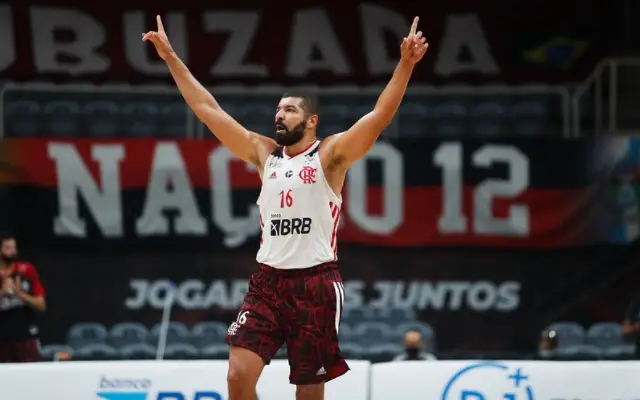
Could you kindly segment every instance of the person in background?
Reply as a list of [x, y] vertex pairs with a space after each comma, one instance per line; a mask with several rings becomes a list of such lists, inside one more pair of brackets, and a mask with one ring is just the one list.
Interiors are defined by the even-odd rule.
[[623, 334], [626, 340], [633, 341], [635, 344], [635, 354], [636, 358], [640, 359], [640, 293], [635, 294], [627, 308], [622, 325]]
[[538, 347], [535, 359], [542, 360], [551, 360], [555, 359], [558, 339], [557, 338], [557, 331], [547, 329], [542, 331], [538, 343]]
[[432, 354], [425, 350], [425, 345], [420, 332], [416, 331], [409, 331], [405, 333], [404, 340], [405, 353], [400, 354], [393, 359], [395, 361], [426, 360], [436, 360], [437, 358]]
[[13, 236], [0, 236], [0, 363], [19, 362], [33, 362], [40, 361], [40, 349], [38, 337], [38, 327], [36, 323], [36, 312], [44, 312], [46, 308], [45, 297], [45, 291], [40, 281], [35, 267], [29, 263], [17, 261], [18, 254], [16, 241]]

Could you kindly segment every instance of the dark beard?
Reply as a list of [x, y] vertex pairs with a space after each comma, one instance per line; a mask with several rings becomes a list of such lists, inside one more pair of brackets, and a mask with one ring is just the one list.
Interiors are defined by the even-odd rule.
[[4, 264], [9, 265], [13, 263], [15, 261], [17, 257], [12, 255], [13, 256], [0, 255], [0, 259]]
[[276, 132], [275, 139], [277, 144], [283, 146], [291, 146], [301, 141], [304, 136], [304, 134], [306, 123], [306, 119], [290, 130], [283, 125], [278, 124], [276, 128], [283, 128], [285, 131], [285, 133], [280, 133]]

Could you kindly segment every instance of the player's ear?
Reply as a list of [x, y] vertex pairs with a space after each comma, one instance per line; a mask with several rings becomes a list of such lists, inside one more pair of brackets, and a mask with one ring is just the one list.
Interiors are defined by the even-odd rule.
[[308, 118], [306, 123], [306, 127], [310, 129], [317, 127], [318, 121], [318, 115], [313, 115]]

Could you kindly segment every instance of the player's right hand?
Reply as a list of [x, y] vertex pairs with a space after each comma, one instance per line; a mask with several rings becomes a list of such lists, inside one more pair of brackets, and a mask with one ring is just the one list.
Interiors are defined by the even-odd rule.
[[156, 17], [157, 23], [157, 31], [151, 31], [142, 34], [142, 41], [151, 41], [154, 45], [157, 52], [160, 57], [165, 61], [170, 57], [174, 55], [175, 53], [165, 32], [163, 24], [159, 15]]

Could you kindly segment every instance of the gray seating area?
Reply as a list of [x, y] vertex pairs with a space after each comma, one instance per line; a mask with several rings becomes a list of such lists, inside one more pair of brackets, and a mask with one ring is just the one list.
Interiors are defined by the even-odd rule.
[[[3, 130], [5, 137], [122, 138], [211, 138], [206, 129], [189, 110], [177, 92], [163, 92], [159, 90], [145, 93], [142, 89], [104, 88], [92, 90], [88, 87], [82, 88], [51, 87], [38, 89], [7, 89], [2, 97]], [[539, 86], [530, 91], [488, 90], [468, 88], [464, 90], [448, 90], [420, 93], [408, 93], [393, 123], [385, 132], [386, 137], [490, 137], [509, 135], [528, 136], [552, 135], [562, 135], [562, 97]], [[224, 109], [251, 130], [267, 134], [273, 132], [273, 120], [279, 93], [265, 94], [248, 90], [238, 94], [223, 93], [215, 95]], [[368, 92], [319, 95], [320, 115], [319, 136], [341, 131], [371, 110], [378, 95]]]
[[559, 321], [548, 326], [548, 329], [556, 331], [558, 338], [557, 359], [562, 360], [598, 360], [602, 359], [613, 360], [619, 360], [634, 359], [634, 345], [624, 341], [621, 324], [613, 322], [603, 322], [594, 324], [586, 328], [579, 323], [567, 321]]
[[[346, 357], [353, 359], [368, 359], [374, 361], [386, 361], [403, 351], [402, 340], [404, 333], [408, 330], [413, 329], [421, 331], [430, 349], [435, 343], [435, 333], [429, 325], [416, 321], [412, 311], [401, 309], [391, 309], [379, 310], [367, 308], [345, 309], [339, 332], [342, 349]], [[158, 324], [149, 327], [137, 322], [121, 322], [108, 327], [96, 322], [77, 323], [69, 329], [65, 344], [51, 344], [42, 348], [43, 359], [52, 359], [57, 351], [72, 354], [73, 359], [88, 360], [123, 359], [137, 360], [142, 359], [155, 359], [158, 342], [162, 327]], [[225, 359], [228, 355], [228, 347], [224, 342], [228, 327], [228, 323], [217, 321], [202, 321], [190, 327], [178, 322], [172, 322], [168, 325], [164, 355], [164, 359]], [[275, 358], [286, 358], [286, 349], [283, 347]]]

